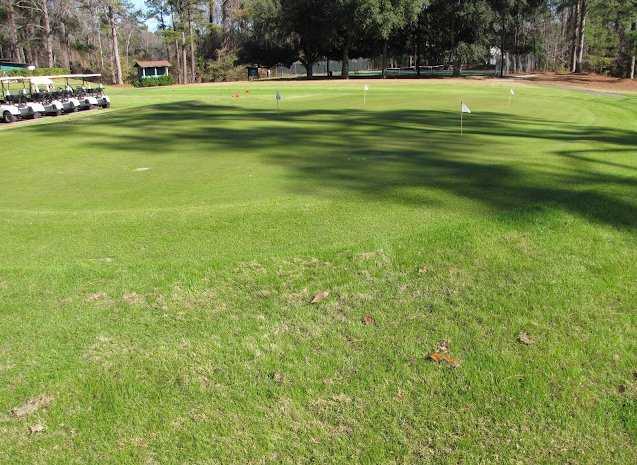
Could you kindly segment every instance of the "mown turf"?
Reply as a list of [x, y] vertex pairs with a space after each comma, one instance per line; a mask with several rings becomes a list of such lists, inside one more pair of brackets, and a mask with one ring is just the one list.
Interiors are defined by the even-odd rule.
[[[510, 103], [509, 85], [497, 82], [374, 82], [363, 107], [362, 83], [258, 84], [112, 90], [113, 110], [106, 113], [82, 114], [1, 131], [0, 181], [0, 463], [15, 464], [547, 464], [628, 464], [637, 462], [637, 97], [520, 86]], [[434, 364], [427, 356], [445, 339], [458, 368]], [[36, 411], [19, 418], [11, 410], [44, 395]], [[460, 138], [458, 106], [462, 98], [472, 109]], [[314, 293], [326, 290], [331, 294], [322, 303], [308, 304]], [[277, 113], [273, 95], [277, 88], [285, 97]], [[533, 345], [518, 342], [520, 331], [530, 335]], [[45, 431], [29, 433], [38, 424]]]

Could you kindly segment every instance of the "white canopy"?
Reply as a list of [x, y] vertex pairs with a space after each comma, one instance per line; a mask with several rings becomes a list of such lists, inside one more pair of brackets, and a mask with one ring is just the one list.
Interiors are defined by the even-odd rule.
[[41, 76], [37, 76], [39, 77], [32, 77], [30, 80], [31, 84], [36, 85], [52, 86], [54, 84], [52, 80], [47, 77]]

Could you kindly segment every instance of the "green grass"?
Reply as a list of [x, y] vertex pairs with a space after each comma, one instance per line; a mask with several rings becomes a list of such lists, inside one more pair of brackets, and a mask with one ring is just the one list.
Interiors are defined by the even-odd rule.
[[[111, 90], [113, 110], [53, 119], [1, 130], [0, 195], [0, 463], [13, 464], [480, 464], [636, 464], [637, 458], [637, 98], [521, 85], [510, 105], [508, 85], [492, 81], [376, 82], [372, 82], [365, 107], [362, 103], [362, 83], [278, 83]], [[455, 369], [428, 361], [428, 356], [444, 338], [461, 365]], [[20, 419], [11, 410], [40, 395], [52, 396], [51, 403]], [[458, 106], [462, 98], [472, 109], [460, 138]], [[327, 289], [328, 299], [310, 306], [311, 296]], [[536, 342], [525, 346], [516, 339], [525, 330]], [[277, 88], [285, 98], [278, 113], [273, 95]], [[29, 434], [29, 426], [44, 425], [45, 432]], [[369, 313], [376, 324], [360, 322]]]

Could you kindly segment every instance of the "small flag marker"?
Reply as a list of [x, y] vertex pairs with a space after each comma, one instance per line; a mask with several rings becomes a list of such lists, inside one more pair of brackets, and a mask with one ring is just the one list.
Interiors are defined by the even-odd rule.
[[277, 106], [277, 111], [279, 110], [280, 102], [283, 98], [281, 92], [277, 90], [275, 97], [276, 98]]
[[366, 97], [367, 93], [369, 90], [369, 86], [366, 84], [365, 84], [363, 89], [364, 93], [364, 106], [366, 103]]
[[465, 103], [461, 101], [461, 106], [460, 110], [461, 116], [461, 135], [463, 135], [463, 117], [464, 113], [468, 113], [470, 114], [472, 113], [470, 108]]
[[511, 95], [514, 96], [516, 95], [514, 90], [512, 87], [510, 90]]

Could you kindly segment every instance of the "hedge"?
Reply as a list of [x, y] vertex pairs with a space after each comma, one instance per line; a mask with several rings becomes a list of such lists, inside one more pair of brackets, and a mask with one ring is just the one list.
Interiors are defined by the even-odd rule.
[[132, 83], [136, 87], [144, 87], [165, 86], [174, 84], [173, 78], [169, 75], [166, 75], [158, 77], [150, 77], [137, 80]]
[[2, 71], [0, 74], [3, 74], [9, 77], [16, 76], [38, 76], [61, 75], [70, 74], [69, 69], [65, 68], [53, 67], [51, 68], [44, 67], [40, 68], [36, 68], [35, 70], [31, 71], [25, 68], [23, 69], [18, 69], [11, 71]]

